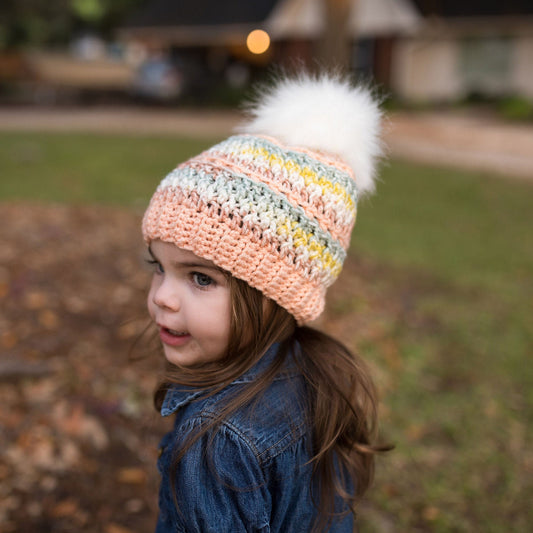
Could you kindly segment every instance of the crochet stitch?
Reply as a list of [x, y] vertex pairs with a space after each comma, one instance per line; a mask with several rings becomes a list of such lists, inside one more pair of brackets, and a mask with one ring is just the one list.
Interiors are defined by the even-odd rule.
[[213, 262], [236, 277], [244, 280], [293, 314], [299, 323], [305, 323], [317, 317], [323, 311], [326, 290], [339, 275], [345, 258], [356, 216], [356, 208], [359, 195], [353, 170], [332, 152], [326, 153], [314, 148], [293, 146], [263, 134], [242, 134], [233, 136], [180, 165], [163, 179], [153, 196], [143, 220], [143, 235], [147, 243], [157, 238], [175, 244]]

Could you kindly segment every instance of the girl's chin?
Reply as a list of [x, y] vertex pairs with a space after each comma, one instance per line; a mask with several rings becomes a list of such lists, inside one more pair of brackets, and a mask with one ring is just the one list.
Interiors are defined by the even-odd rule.
[[181, 367], [185, 367], [193, 365], [198, 362], [198, 358], [184, 350], [177, 350], [173, 347], [163, 345], [164, 355], [168, 362], [176, 366]]
[[197, 352], [189, 348], [191, 347], [174, 347], [163, 344], [164, 354], [168, 362], [178, 367], [186, 368], [210, 362], [220, 358], [221, 357], [213, 357], [209, 355]]

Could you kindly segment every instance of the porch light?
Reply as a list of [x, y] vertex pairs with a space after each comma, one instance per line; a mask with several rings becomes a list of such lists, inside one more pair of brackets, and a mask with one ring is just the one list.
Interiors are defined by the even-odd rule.
[[267, 51], [270, 45], [270, 38], [267, 32], [261, 29], [257, 29], [250, 32], [247, 37], [246, 41], [247, 47], [250, 52], [254, 54], [261, 54]]

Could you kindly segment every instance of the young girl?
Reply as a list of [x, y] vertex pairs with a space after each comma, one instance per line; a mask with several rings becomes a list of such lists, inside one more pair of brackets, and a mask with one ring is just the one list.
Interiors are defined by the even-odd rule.
[[155, 271], [148, 299], [148, 311], [158, 329], [167, 363], [165, 380], [155, 393], [155, 403], [163, 416], [175, 415], [174, 430], [163, 438], [158, 465], [162, 476], [157, 532], [263, 532], [354, 531], [354, 507], [371, 482], [374, 454], [381, 449], [372, 443], [376, 414], [376, 399], [372, 382], [362, 361], [329, 336], [304, 325], [322, 313], [327, 287], [338, 277], [348, 248], [359, 196], [373, 189], [374, 162], [380, 151], [378, 137], [380, 112], [370, 93], [339, 78], [302, 76], [284, 80], [261, 94], [251, 111], [252, 120], [237, 134], [175, 168], [159, 185], [143, 218], [143, 233]]

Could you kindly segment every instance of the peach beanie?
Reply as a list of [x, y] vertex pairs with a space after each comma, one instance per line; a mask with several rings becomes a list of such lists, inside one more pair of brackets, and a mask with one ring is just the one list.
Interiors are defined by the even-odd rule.
[[143, 220], [143, 235], [146, 242], [158, 239], [175, 244], [213, 262], [254, 287], [286, 309], [302, 324], [318, 317], [324, 307], [326, 290], [340, 273], [355, 221], [357, 201], [361, 193], [373, 190], [375, 160], [380, 154], [379, 134], [380, 114], [377, 104], [368, 90], [350, 85], [348, 81], [329, 76], [313, 77], [303, 75], [297, 78], [282, 80], [272, 88], [263, 92], [251, 110], [252, 120], [235, 135], [181, 164], [163, 179], [154, 194]]

